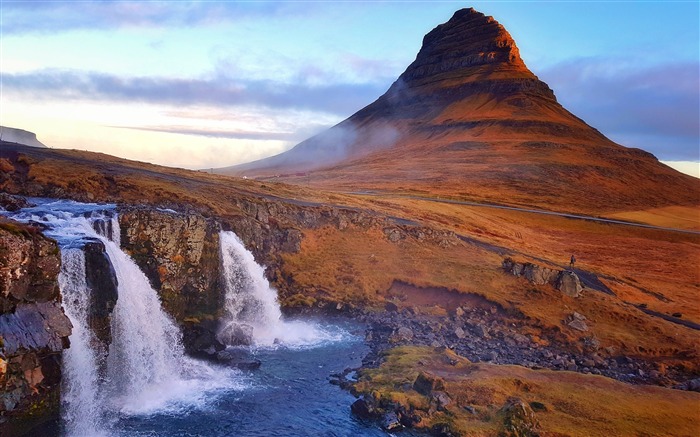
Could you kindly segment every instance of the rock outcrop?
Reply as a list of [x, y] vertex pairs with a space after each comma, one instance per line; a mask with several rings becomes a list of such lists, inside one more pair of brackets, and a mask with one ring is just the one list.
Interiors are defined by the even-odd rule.
[[118, 283], [115, 271], [105, 251], [104, 244], [99, 240], [87, 241], [84, 246], [85, 260], [86, 284], [90, 291], [90, 310], [88, 316], [88, 325], [103, 346], [105, 352], [111, 342], [111, 327], [112, 313], [118, 298]]
[[517, 277], [523, 277], [531, 283], [537, 285], [542, 285], [549, 284], [564, 294], [573, 297], [580, 297], [583, 290], [581, 282], [577, 274], [569, 270], [557, 270], [544, 267], [531, 263], [519, 263], [510, 258], [505, 258], [502, 263], [502, 266], [505, 271]]
[[148, 208], [124, 208], [119, 211], [119, 219], [121, 231], [121, 246], [135, 261], [161, 296], [163, 308], [181, 324], [188, 318], [200, 319], [213, 318], [220, 315], [224, 300], [225, 291], [221, 280], [220, 265], [219, 224], [196, 213], [178, 213], [171, 211]]
[[20, 435], [43, 423], [58, 420], [61, 373], [61, 351], [69, 345], [68, 339], [72, 329], [70, 321], [63, 311], [57, 279], [60, 268], [60, 254], [55, 242], [42, 236], [37, 229], [10, 222], [0, 218], [0, 434], [4, 436]]

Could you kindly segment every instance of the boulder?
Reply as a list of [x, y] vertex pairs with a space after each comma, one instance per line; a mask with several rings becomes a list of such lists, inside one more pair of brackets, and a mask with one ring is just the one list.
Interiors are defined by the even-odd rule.
[[404, 428], [403, 424], [400, 421], [398, 416], [395, 412], [391, 411], [384, 414], [382, 418], [381, 424], [382, 428], [386, 431], [396, 431], [400, 430]]
[[223, 328], [218, 335], [218, 339], [223, 343], [230, 346], [248, 346], [254, 344], [253, 332], [254, 328], [249, 325], [232, 322]]
[[560, 291], [564, 294], [573, 297], [579, 297], [583, 289], [581, 285], [579, 277], [575, 273], [571, 271], [563, 271], [559, 273], [556, 282], [556, 289]]
[[217, 353], [225, 349], [225, 345], [220, 342], [217, 336], [216, 329], [216, 324], [213, 322], [186, 322], [183, 327], [183, 343], [186, 352], [190, 355], [198, 358], [209, 359], [213, 360], [218, 358]]
[[575, 312], [566, 318], [565, 324], [570, 327], [579, 331], [583, 332], [587, 332], [589, 328], [585, 322], [587, 318], [579, 313]]
[[392, 337], [395, 341], [408, 341], [412, 339], [414, 335], [412, 330], [407, 327], [403, 326], [398, 328]]
[[553, 284], [558, 276], [559, 275], [559, 271], [539, 266], [539, 265], [528, 263], [524, 267], [523, 272], [523, 276], [530, 282], [536, 285]]
[[0, 208], [3, 208], [7, 211], [14, 212], [24, 208], [35, 206], [23, 197], [0, 192]]
[[434, 391], [441, 391], [445, 389], [444, 379], [426, 372], [420, 372], [413, 384], [413, 389], [419, 393], [423, 395], [428, 396]]
[[510, 437], [532, 437], [539, 436], [539, 430], [540, 426], [533, 410], [530, 406], [518, 398], [510, 398], [504, 405], [498, 413], [503, 414], [502, 431], [499, 435]]
[[430, 400], [431, 404], [435, 406], [438, 411], [443, 411], [447, 406], [451, 404], [452, 400], [451, 399], [446, 392], [442, 391], [433, 391], [430, 396]]
[[352, 413], [361, 418], [366, 419], [375, 418], [378, 414], [378, 408], [375, 400], [371, 397], [364, 395], [358, 399], [351, 405], [351, 409]]

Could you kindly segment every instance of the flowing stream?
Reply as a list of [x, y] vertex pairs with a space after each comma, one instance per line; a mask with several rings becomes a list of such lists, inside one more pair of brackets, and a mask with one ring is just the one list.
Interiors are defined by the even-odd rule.
[[[230, 368], [193, 359], [185, 355], [179, 328], [163, 310], [158, 296], [145, 275], [119, 245], [120, 230], [115, 206], [32, 199], [38, 205], [9, 215], [22, 222], [39, 222], [47, 227], [44, 233], [58, 241], [61, 251], [62, 265], [59, 277], [64, 309], [73, 324], [70, 348], [63, 353], [62, 420], [59, 433], [69, 436], [124, 436], [141, 435], [158, 436], [199, 435], [226, 436], [385, 435], [380, 430], [357, 421], [348, 412], [354, 397], [327, 382], [328, 375], [359, 364], [365, 349], [358, 326], [318, 321], [285, 320], [282, 316], [275, 291], [264, 277], [264, 270], [233, 232], [220, 232], [222, 273], [226, 288], [225, 316], [218, 336], [227, 344], [242, 344], [234, 341], [244, 335], [247, 345], [232, 348], [264, 362], [260, 370], [246, 373]], [[118, 296], [111, 318], [111, 343], [106, 348], [89, 328], [91, 292], [86, 279], [85, 243], [101, 241], [117, 279]]]

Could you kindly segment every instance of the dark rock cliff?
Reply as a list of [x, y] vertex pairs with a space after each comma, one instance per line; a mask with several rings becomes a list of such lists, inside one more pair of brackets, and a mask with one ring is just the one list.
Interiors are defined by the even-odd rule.
[[34, 427], [58, 418], [61, 374], [61, 351], [69, 345], [68, 338], [72, 329], [70, 321], [63, 311], [57, 279], [60, 268], [60, 254], [55, 242], [42, 236], [36, 229], [16, 224], [0, 218], [0, 435], [7, 436], [26, 434]]
[[119, 213], [122, 248], [131, 256], [148, 278], [155, 289], [159, 291], [164, 309], [181, 324], [188, 318], [213, 318], [220, 315], [224, 297], [224, 289], [221, 283], [220, 267], [219, 224], [215, 221], [193, 212], [184, 213], [150, 208], [122, 208]]

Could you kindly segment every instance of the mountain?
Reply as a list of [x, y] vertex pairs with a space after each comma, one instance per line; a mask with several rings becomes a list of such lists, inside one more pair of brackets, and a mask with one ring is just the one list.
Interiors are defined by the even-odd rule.
[[697, 179], [682, 174], [662, 164], [649, 152], [617, 145], [559, 104], [553, 91], [527, 68], [512, 37], [495, 19], [470, 8], [457, 11], [450, 20], [428, 33], [415, 60], [381, 97], [339, 124], [322, 133], [304, 141], [285, 153], [243, 165], [219, 169], [219, 173], [252, 177], [277, 177], [284, 181], [344, 191], [377, 190], [425, 195], [444, 195], [461, 199], [533, 206], [569, 211], [602, 212], [634, 210], [673, 205], [695, 205], [699, 203], [700, 184]]
[[35, 133], [20, 129], [3, 126], [0, 126], [0, 141], [19, 144], [34, 147], [40, 147], [45, 148], [48, 147], [39, 141]]

